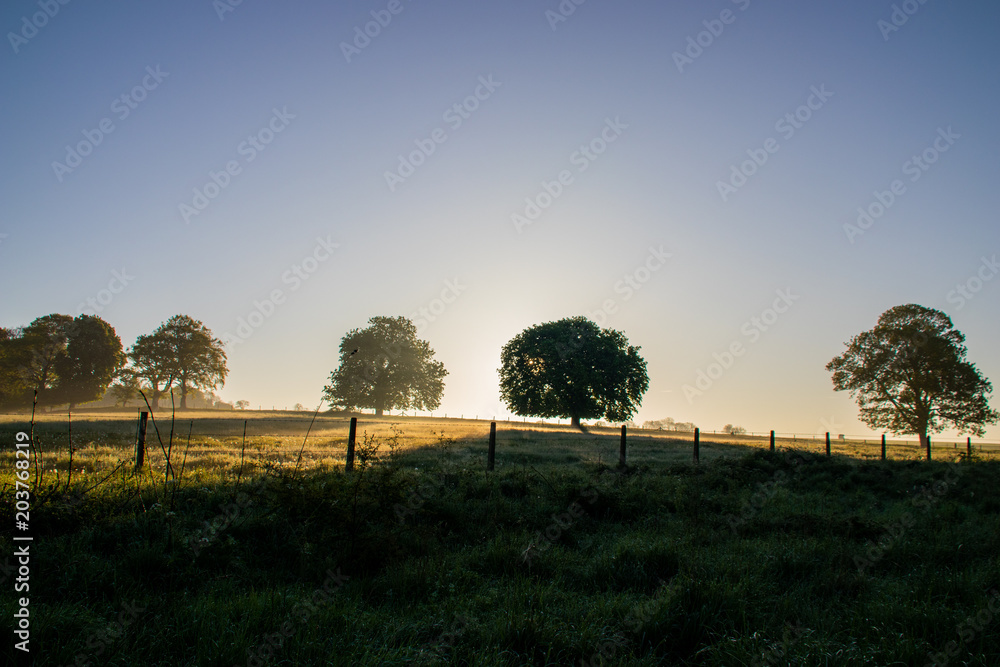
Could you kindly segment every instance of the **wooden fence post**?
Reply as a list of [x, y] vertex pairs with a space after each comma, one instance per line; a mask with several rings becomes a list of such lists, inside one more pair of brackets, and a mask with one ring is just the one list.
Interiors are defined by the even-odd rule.
[[774, 452], [775, 450], [775, 431], [771, 429], [770, 434], [770, 452]]
[[967, 437], [967, 454], [971, 456], [972, 451], [971, 444], [971, 437]]
[[356, 417], [352, 417], [350, 423], [347, 452], [347, 456], [345, 464], [345, 472], [353, 472], [356, 437], [357, 419]]
[[927, 441], [926, 450], [926, 460], [929, 461], [931, 460], [931, 435], [926, 436]]
[[700, 457], [700, 429], [696, 427], [694, 433], [693, 458], [695, 464], [699, 463]]
[[626, 426], [624, 423], [621, 428], [620, 450], [619, 455], [619, 467], [625, 468], [626, 464]]
[[147, 422], [149, 413], [143, 410], [140, 414], [138, 439], [136, 444], [135, 465], [135, 470], [140, 471], [144, 464], [145, 444]]
[[496, 430], [496, 421], [491, 422], [488, 450], [487, 471], [494, 471], [495, 461]]
[[826, 453], [829, 457], [831, 454], [831, 437], [830, 432], [826, 432], [825, 443], [826, 441]]
[[886, 435], [882, 433], [881, 442], [881, 460], [884, 461], [886, 460]]

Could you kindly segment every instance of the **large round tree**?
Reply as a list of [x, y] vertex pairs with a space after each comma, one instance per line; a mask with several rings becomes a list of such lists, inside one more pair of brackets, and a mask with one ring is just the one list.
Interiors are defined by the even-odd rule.
[[99, 399], [105, 392], [124, 362], [121, 342], [114, 329], [99, 316], [81, 315], [75, 318], [67, 315], [53, 314], [37, 318], [25, 327], [0, 330], [0, 406], [21, 407], [31, 404], [33, 393], [37, 390], [38, 404], [47, 407], [62, 404], [74, 405]]
[[581, 419], [602, 418], [615, 422], [629, 420], [638, 407], [649, 384], [645, 361], [639, 355], [639, 347], [630, 345], [623, 332], [601, 328], [585, 317], [573, 317], [530, 327], [510, 340], [501, 350], [500, 386], [502, 398], [512, 412], [524, 416], [569, 418], [574, 426], [579, 428]]
[[433, 359], [434, 353], [427, 341], [418, 339], [415, 325], [406, 317], [379, 317], [370, 318], [367, 328], [350, 330], [342, 339], [340, 345], [340, 366], [330, 374], [330, 384], [324, 388], [324, 397], [333, 407], [345, 409], [371, 408], [380, 416], [388, 409], [408, 409], [431, 410], [439, 407], [444, 386], [443, 378], [448, 374], [442, 363]]
[[965, 336], [955, 329], [949, 317], [940, 311], [913, 304], [895, 306], [883, 313], [874, 328], [856, 335], [849, 341], [845, 352], [828, 363], [827, 370], [832, 371], [834, 389], [847, 391], [858, 401], [861, 421], [876, 429], [885, 429], [894, 433], [919, 435], [921, 446], [926, 447], [928, 434], [939, 432], [950, 425], [959, 431], [982, 436], [984, 424], [995, 423], [1000, 415], [989, 407], [988, 400], [992, 387], [973, 364], [966, 360]]
[[122, 343], [114, 328], [100, 317], [83, 314], [76, 317], [67, 329], [67, 341], [65, 353], [55, 360], [54, 367], [59, 379], [56, 394], [60, 403], [65, 402], [70, 406], [100, 399], [117, 376], [125, 361]]

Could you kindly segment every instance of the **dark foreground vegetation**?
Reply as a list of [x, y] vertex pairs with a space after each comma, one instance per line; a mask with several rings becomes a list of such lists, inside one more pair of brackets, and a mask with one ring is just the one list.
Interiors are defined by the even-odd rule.
[[[615, 469], [602, 466], [508, 465], [488, 474], [474, 460], [448, 455], [447, 444], [402, 456], [366, 437], [355, 472], [254, 467], [164, 485], [163, 477], [120, 472], [83, 497], [71, 492], [39, 499], [32, 511], [31, 657], [37, 665], [727, 665], [997, 665], [1000, 659], [1000, 508], [996, 487], [1000, 465], [993, 461], [871, 462], [801, 453], [760, 451], [708, 463]], [[0, 523], [8, 537], [15, 518], [10, 483], [4, 489]], [[4, 663], [21, 657], [8, 636], [2, 649]], [[10, 594], [3, 596], [2, 614], [9, 620], [15, 609]]]

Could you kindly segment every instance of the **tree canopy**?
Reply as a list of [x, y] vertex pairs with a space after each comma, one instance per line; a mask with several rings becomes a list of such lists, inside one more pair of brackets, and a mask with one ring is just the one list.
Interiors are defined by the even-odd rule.
[[71, 406], [100, 399], [117, 376], [125, 361], [122, 343], [114, 329], [100, 317], [80, 314], [68, 327], [65, 353], [57, 358], [54, 365], [58, 380], [56, 399], [58, 403], [66, 403]]
[[223, 384], [228, 371], [226, 364], [226, 354], [221, 340], [214, 337], [211, 331], [201, 322], [186, 315], [177, 315], [171, 318], [154, 332], [154, 336], [162, 337], [169, 355], [169, 366], [173, 371], [175, 382], [179, 387], [181, 395], [181, 408], [187, 408], [187, 395], [190, 388], [213, 389]]
[[370, 319], [366, 328], [350, 330], [342, 339], [339, 347], [340, 365], [330, 374], [330, 384], [324, 387], [324, 397], [333, 407], [349, 410], [360, 408], [374, 409], [379, 416], [387, 409], [408, 409], [435, 410], [440, 404], [444, 386], [443, 378], [448, 374], [442, 363], [433, 359], [434, 352], [426, 341], [418, 339], [415, 325], [408, 318], [376, 316]]
[[847, 344], [847, 350], [827, 364], [836, 391], [847, 390], [860, 407], [860, 419], [873, 428], [899, 433], [919, 435], [922, 446], [926, 446], [928, 434], [939, 432], [950, 426], [960, 431], [982, 436], [985, 424], [996, 423], [1000, 415], [988, 406], [988, 397], [992, 390], [991, 384], [966, 357], [965, 336], [953, 327], [951, 319], [943, 312], [914, 304], [893, 307], [882, 314], [874, 328], [854, 336]]
[[74, 405], [98, 399], [102, 396], [118, 373], [124, 360], [121, 341], [112, 327], [98, 316], [82, 315], [75, 318], [60, 314], [52, 314], [37, 318], [27, 326], [14, 329], [3, 329], [0, 335], [0, 402], [11, 407], [23, 407], [31, 403], [33, 393], [37, 390], [39, 404], [48, 407], [60, 404]]
[[580, 427], [580, 419], [603, 418], [615, 422], [627, 421], [638, 408], [649, 383], [645, 361], [639, 354], [640, 347], [630, 345], [623, 332], [606, 329], [583, 317], [573, 317], [534, 326], [523, 331], [503, 346], [501, 353], [500, 384], [501, 396], [511, 411], [522, 416], [570, 418], [573, 425]]

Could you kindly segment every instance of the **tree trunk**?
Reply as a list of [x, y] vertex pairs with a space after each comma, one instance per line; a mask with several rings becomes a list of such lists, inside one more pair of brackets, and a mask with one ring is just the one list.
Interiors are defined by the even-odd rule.
[[580, 417], [576, 415], [575, 415], [571, 417], [571, 425], [575, 428], [580, 429], [581, 428]]
[[383, 416], [384, 411], [383, 408], [376, 408], [376, 416], [380, 416], [379, 417]]
[[181, 387], [181, 398], [180, 409], [187, 409], [187, 389], [186, 383], [182, 382]]
[[920, 449], [923, 454], [927, 451], [928, 438], [926, 433], [920, 433], [919, 436]]

